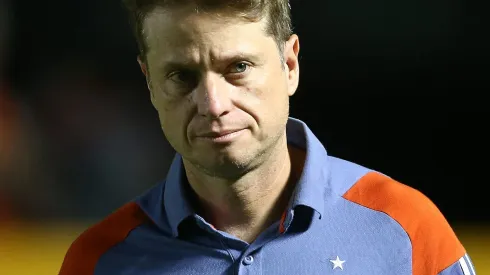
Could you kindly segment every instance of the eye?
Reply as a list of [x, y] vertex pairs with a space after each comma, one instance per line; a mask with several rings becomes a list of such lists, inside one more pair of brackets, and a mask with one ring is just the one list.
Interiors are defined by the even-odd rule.
[[195, 83], [196, 79], [196, 75], [192, 72], [183, 70], [185, 71], [178, 71], [172, 72], [169, 76], [170, 79], [175, 82], [179, 83], [190, 84]]
[[246, 72], [249, 67], [249, 65], [247, 63], [243, 62], [239, 62], [235, 64], [234, 64], [231, 69], [231, 73], [235, 73], [238, 74]]

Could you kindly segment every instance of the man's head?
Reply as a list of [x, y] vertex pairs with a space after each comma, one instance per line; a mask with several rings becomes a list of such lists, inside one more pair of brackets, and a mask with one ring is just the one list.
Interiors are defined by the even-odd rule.
[[280, 142], [285, 140], [285, 126], [289, 112], [289, 98], [297, 89], [299, 73], [298, 57], [299, 43], [297, 36], [291, 34], [290, 13], [287, 0], [237, 0], [233, 1], [217, 0], [172, 1], [126, 0], [134, 21], [141, 52], [139, 61], [143, 72], [147, 78], [153, 104], [158, 112], [163, 130], [171, 145], [190, 163], [213, 175], [234, 178], [264, 162], [275, 150]]
[[161, 8], [170, 10], [176, 8], [193, 6], [197, 12], [203, 12], [214, 13], [215, 15], [228, 16], [242, 19], [246, 21], [255, 22], [259, 21], [263, 19], [267, 20], [265, 32], [276, 40], [279, 46], [289, 39], [292, 33], [292, 27], [289, 0], [191, 0], [123, 0], [124, 4], [128, 11], [141, 54], [141, 59], [145, 59], [147, 50], [146, 35], [144, 31], [144, 24], [148, 14], [157, 8]]

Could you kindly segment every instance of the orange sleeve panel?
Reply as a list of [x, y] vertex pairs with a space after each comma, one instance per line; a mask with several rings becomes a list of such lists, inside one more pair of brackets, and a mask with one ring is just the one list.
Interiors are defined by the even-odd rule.
[[77, 238], [70, 247], [65, 257], [59, 275], [93, 275], [98, 261], [101, 256], [112, 247], [125, 239], [130, 232], [132, 230], [147, 220], [146, 216], [136, 203], [128, 203], [96, 225], [88, 229]]
[[370, 172], [361, 178], [343, 197], [348, 200], [374, 210], [384, 212], [399, 223], [407, 233], [410, 238], [412, 246], [412, 270], [414, 275], [433, 275], [437, 274], [457, 261], [465, 255], [465, 250], [450, 226], [444, 217], [435, 205], [425, 196], [420, 192], [408, 186], [402, 184], [386, 176], [374, 172]]

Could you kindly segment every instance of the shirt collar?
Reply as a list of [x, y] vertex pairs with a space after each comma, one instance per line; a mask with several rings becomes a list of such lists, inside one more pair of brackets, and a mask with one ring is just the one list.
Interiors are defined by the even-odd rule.
[[182, 159], [180, 155], [176, 154], [167, 174], [166, 180], [162, 183], [155, 186], [136, 199], [135, 201], [155, 225], [162, 230], [167, 232], [170, 228], [171, 232], [174, 237], [178, 237], [178, 227], [182, 221], [195, 213], [186, 198], [185, 183], [182, 179], [185, 179], [184, 169], [182, 163]]
[[194, 214], [194, 212], [186, 194], [187, 192], [185, 186], [187, 183], [181, 155], [180, 154], [176, 154], [169, 171], [164, 189], [164, 206], [172, 232], [174, 236], [178, 236], [178, 227], [183, 220]]
[[325, 206], [325, 195], [329, 173], [328, 164], [328, 156], [325, 148], [308, 127], [305, 123], [297, 119], [289, 118], [286, 128], [288, 143], [307, 152], [302, 173], [296, 185], [295, 190], [291, 199], [290, 208], [293, 209], [299, 205], [307, 206], [317, 211], [320, 217], [323, 215]]
[[[321, 143], [310, 130], [305, 123], [297, 119], [289, 118], [287, 124], [286, 130], [288, 143], [289, 144], [306, 151], [306, 155], [304, 167], [290, 202], [290, 208], [293, 209], [299, 205], [310, 207], [319, 213], [320, 217], [323, 215], [325, 204], [325, 197], [328, 175], [328, 158], [326, 150]], [[161, 214], [166, 214], [173, 236], [178, 236], [178, 228], [181, 222], [190, 216], [195, 214], [190, 203], [187, 199], [186, 180], [181, 156], [177, 153], [168, 172], [165, 184], [162, 188], [156, 190], [160, 195], [163, 200], [163, 211], [166, 213], [159, 213], [162, 211], [150, 211], [161, 217], [150, 217], [157, 225], [161, 222], [157, 219], [163, 218]], [[158, 205], [161, 207], [161, 201]]]

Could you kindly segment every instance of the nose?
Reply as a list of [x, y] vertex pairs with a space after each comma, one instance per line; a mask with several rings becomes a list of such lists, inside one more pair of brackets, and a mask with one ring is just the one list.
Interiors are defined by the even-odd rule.
[[230, 91], [225, 79], [215, 74], [208, 74], [201, 78], [194, 92], [193, 99], [194, 100], [200, 115], [211, 119], [215, 119], [225, 115], [232, 109], [232, 102], [230, 96]]

